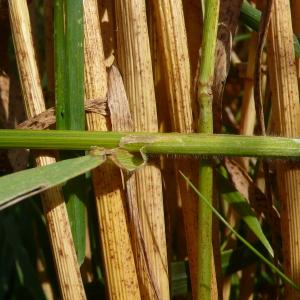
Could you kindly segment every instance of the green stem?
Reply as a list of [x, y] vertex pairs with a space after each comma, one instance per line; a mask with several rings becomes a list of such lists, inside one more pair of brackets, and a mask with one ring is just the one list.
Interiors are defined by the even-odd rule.
[[300, 139], [264, 136], [251, 136], [211, 134], [193, 134], [167, 133], [105, 132], [92, 132], [53, 130], [42, 131], [34, 130], [18, 130], [0, 129], [0, 149], [18, 148], [41, 149], [72, 150], [89, 150], [94, 146], [110, 149], [120, 147], [131, 152], [139, 152], [142, 147], [144, 152], [148, 154], [187, 155], [218, 156], [244, 156], [268, 158], [300, 158]]
[[[198, 97], [199, 111], [198, 133], [213, 134], [213, 124], [212, 101], [213, 103], [212, 87], [214, 75], [215, 55], [219, 13], [219, 0], [206, 0], [205, 5], [204, 23], [202, 45], [200, 59], [199, 82], [197, 98]], [[197, 299], [211, 299], [212, 281], [212, 255], [213, 251], [212, 246], [212, 212], [199, 198], [198, 209], [198, 267], [197, 274], [198, 278], [198, 282]], [[212, 202], [213, 194], [213, 169], [211, 160], [201, 160], [199, 170], [199, 192]]]

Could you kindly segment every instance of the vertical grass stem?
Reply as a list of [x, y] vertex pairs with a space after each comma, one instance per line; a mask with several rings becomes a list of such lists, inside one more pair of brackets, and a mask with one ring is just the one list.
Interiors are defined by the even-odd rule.
[[[206, 0], [205, 5], [204, 26], [203, 30], [202, 51], [200, 58], [200, 66], [198, 82], [198, 89], [197, 96], [199, 108], [199, 113], [198, 132], [209, 133], [213, 133], [213, 124], [212, 101], [213, 101], [212, 88], [214, 72], [216, 43], [219, 12], [219, 0]], [[197, 295], [198, 299], [211, 299], [212, 265], [212, 214], [209, 208], [199, 200], [198, 207], [198, 291]], [[212, 202], [213, 192], [213, 172], [212, 165], [210, 160], [206, 160], [200, 162], [199, 175], [199, 192]]]

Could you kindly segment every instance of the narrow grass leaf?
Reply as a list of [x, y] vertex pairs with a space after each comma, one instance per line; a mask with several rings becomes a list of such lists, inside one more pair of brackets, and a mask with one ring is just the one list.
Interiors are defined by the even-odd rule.
[[266, 258], [255, 248], [245, 239], [229, 224], [223, 217], [210, 203], [197, 189], [187, 177], [180, 171], [180, 173], [187, 183], [203, 201], [212, 211], [225, 226], [250, 250], [260, 259], [267, 265], [269, 266], [271, 270], [277, 274], [283, 281], [287, 283], [291, 286], [296, 290], [300, 292], [300, 286], [299, 286], [282, 272], [282, 271]]
[[47, 166], [34, 168], [7, 175], [0, 178], [0, 188], [1, 192], [0, 199], [0, 210], [1, 210], [33, 195], [50, 188], [64, 183], [68, 180], [84, 173], [102, 164], [105, 159], [105, 155], [88, 155], [81, 157], [61, 161]]
[[230, 204], [250, 229], [261, 242], [267, 250], [270, 255], [274, 258], [274, 252], [268, 240], [262, 230], [260, 223], [248, 202], [246, 200], [240, 193], [233, 188], [226, 177], [218, 172], [218, 176], [220, 183], [221, 189], [222, 194], [225, 196], [225, 200]]
[[56, 107], [56, 115], [57, 129], [62, 129], [85, 130], [84, 94], [84, 67], [83, 32], [83, 7], [82, 0], [56, 0], [55, 11], [55, 55]]
[[[248, 2], [244, 1], [241, 7], [241, 10], [240, 19], [245, 25], [249, 26], [252, 30], [257, 31], [258, 31], [259, 26], [261, 17], [261, 11], [250, 5]], [[298, 59], [300, 56], [300, 44], [298, 39], [296, 35], [294, 33], [294, 44], [295, 54]]]
[[[84, 61], [83, 38], [83, 5], [82, 0], [56, 0], [55, 11], [55, 51], [56, 111], [56, 121], [57, 129], [62, 129], [85, 130], [84, 96]], [[83, 263], [85, 252], [85, 200], [86, 196], [85, 181], [85, 177], [81, 176], [67, 183], [63, 190], [66, 199], [67, 207], [74, 243], [76, 250], [79, 263]], [[63, 152], [60, 156], [64, 159], [75, 157], [84, 153], [70, 153]]]

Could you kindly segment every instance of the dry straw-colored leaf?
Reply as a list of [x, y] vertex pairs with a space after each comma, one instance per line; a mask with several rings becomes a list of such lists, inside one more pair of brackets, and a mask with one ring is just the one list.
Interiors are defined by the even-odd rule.
[[233, 43], [233, 39], [235, 35], [238, 24], [238, 19], [240, 11], [240, 7], [242, 3], [242, 0], [224, 0], [220, 2], [220, 6], [219, 23], [217, 41], [216, 51], [215, 68], [213, 90], [214, 104], [213, 102], [214, 122], [214, 130], [219, 133], [221, 128], [222, 112], [222, 104], [223, 92], [229, 70], [230, 66], [231, 54]]

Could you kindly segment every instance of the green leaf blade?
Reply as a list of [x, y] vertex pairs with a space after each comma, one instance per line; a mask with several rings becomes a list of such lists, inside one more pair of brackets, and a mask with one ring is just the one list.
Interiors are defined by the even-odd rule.
[[274, 253], [273, 249], [265, 235], [262, 229], [259, 221], [256, 216], [251, 207], [244, 197], [232, 187], [225, 176], [219, 173], [218, 177], [220, 181], [220, 185], [223, 189], [222, 188], [222, 193], [225, 197], [225, 199], [234, 209], [246, 224], [250, 230], [251, 230], [264, 246], [270, 255], [274, 258]]
[[[82, 0], [57, 0], [55, 8], [55, 17], [59, 22], [55, 22], [55, 48], [56, 74], [56, 123], [57, 129], [78, 130], [85, 130], [84, 91], [84, 61], [83, 38], [83, 4]], [[85, 177], [82, 176], [73, 181], [68, 182], [63, 191], [65, 196], [68, 214], [71, 225], [71, 229], [74, 243], [79, 263], [83, 262], [85, 253], [85, 200], [86, 196]], [[60, 154], [62, 159], [72, 158], [77, 155], [82, 155], [82, 153], [67, 153], [65, 152]]]
[[245, 239], [229, 224], [223, 217], [211, 204], [197, 189], [187, 177], [180, 171], [181, 176], [184, 178], [187, 183], [194, 191], [213, 212], [218, 218], [236, 237], [250, 250], [260, 259], [267, 265], [271, 268], [271, 270], [277, 274], [282, 280], [290, 285], [295, 289], [300, 292], [300, 286], [299, 286], [291, 279], [287, 276], [276, 266], [266, 258], [255, 248]]
[[[242, 2], [240, 18], [243, 23], [248, 26], [254, 31], [258, 31], [260, 21], [261, 17], [261, 11], [260, 11], [251, 5], [246, 1]], [[300, 56], [300, 44], [298, 39], [296, 35], [294, 33], [294, 44], [295, 54], [298, 59]]]
[[7, 207], [29, 196], [64, 183], [68, 180], [84, 173], [102, 164], [106, 156], [96, 155], [88, 155], [82, 157], [61, 161], [50, 165], [30, 169], [7, 175], [0, 178], [0, 187], [1, 191], [0, 198], [0, 209]]

